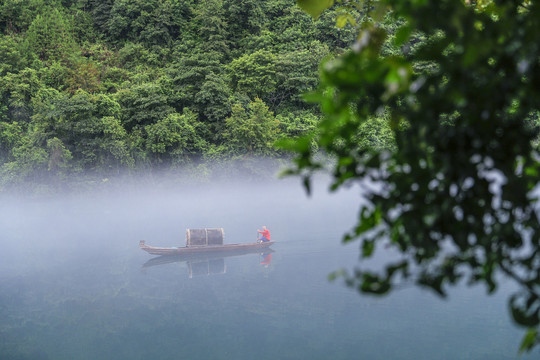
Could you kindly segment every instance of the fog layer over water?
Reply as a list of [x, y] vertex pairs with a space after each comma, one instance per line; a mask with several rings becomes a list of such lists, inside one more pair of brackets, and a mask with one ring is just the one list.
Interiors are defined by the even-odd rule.
[[[411, 287], [384, 298], [362, 296], [343, 285], [342, 281], [327, 282], [327, 274], [342, 267], [352, 269], [358, 258], [358, 244], [340, 245], [341, 235], [354, 224], [360, 197], [354, 190], [328, 195], [325, 186], [316, 183], [314, 196], [308, 199], [296, 179], [256, 182], [234, 182], [154, 189], [150, 186], [130, 186], [114, 192], [67, 196], [37, 200], [3, 199], [0, 204], [0, 359], [353, 359], [515, 359], [522, 332], [511, 324], [506, 306], [507, 289], [502, 288], [495, 297], [486, 297], [482, 288], [456, 289], [447, 301], [428, 293]], [[225, 229], [225, 243], [247, 243], [255, 241], [257, 232], [265, 224], [269, 229], [275, 242], [272, 254], [252, 253], [246, 255], [188, 261], [157, 259], [139, 249], [139, 239], [153, 246], [184, 246], [186, 228], [221, 227]]]

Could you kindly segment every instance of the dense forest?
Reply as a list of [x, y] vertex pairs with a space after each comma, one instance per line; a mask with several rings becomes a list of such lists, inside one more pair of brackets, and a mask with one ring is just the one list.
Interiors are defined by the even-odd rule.
[[177, 168], [218, 160], [222, 161], [247, 157], [279, 157], [283, 155], [273, 144], [281, 138], [294, 138], [314, 129], [321, 116], [318, 106], [304, 101], [302, 95], [315, 88], [319, 81], [318, 67], [323, 59], [334, 57], [350, 47], [357, 34], [350, 28], [336, 28], [336, 12], [329, 11], [315, 21], [289, 0], [256, 1], [202, 0], [0, 0], [0, 190], [24, 183], [41, 181], [56, 182], [84, 174], [104, 177], [134, 171]]

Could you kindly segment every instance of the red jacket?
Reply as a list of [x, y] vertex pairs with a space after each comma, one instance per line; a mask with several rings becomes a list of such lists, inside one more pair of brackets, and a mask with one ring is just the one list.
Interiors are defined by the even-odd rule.
[[258, 232], [262, 234], [262, 238], [263, 237], [268, 240], [270, 241], [271, 239], [270, 233], [268, 229], [261, 231], [258, 230]]

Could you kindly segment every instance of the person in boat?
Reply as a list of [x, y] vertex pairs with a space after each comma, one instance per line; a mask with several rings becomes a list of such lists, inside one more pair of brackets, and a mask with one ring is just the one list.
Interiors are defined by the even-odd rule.
[[265, 227], [267, 226], [262, 226], [262, 232], [261, 230], [257, 230], [261, 235], [259, 239], [257, 239], [261, 242], [266, 242], [271, 241], [271, 238], [269, 230]]

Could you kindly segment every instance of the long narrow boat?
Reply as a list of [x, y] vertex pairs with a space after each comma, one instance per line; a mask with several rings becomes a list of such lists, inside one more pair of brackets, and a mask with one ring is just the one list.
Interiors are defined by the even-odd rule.
[[272, 245], [274, 241], [250, 243], [244, 244], [233, 244], [213, 245], [201, 246], [179, 247], [166, 248], [164, 247], [155, 247], [146, 245], [144, 240], [140, 240], [140, 248], [145, 251], [153, 255], [176, 255], [210, 253], [223, 253], [246, 250], [254, 250], [258, 249], [262, 250], [266, 249]]

